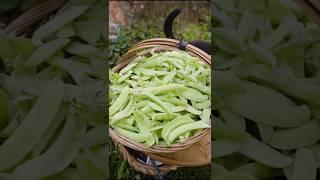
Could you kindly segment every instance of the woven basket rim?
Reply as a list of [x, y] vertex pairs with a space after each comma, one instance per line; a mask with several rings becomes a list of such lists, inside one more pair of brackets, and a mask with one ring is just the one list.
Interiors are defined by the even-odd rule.
[[[149, 153], [171, 153], [179, 151], [185, 149], [189, 147], [193, 144], [197, 142], [208, 133], [210, 132], [210, 128], [207, 128], [189, 138], [183, 143], [176, 143], [170, 146], [166, 147], [167, 146], [156, 145], [151, 147], [147, 147], [140, 143], [135, 142], [121, 135], [114, 130], [109, 126], [109, 133], [112, 138], [122, 144], [133, 149], [144, 152]], [[110, 70], [114, 72], [117, 72], [123, 68], [133, 60], [139, 50], [148, 49], [155, 49], [159, 48], [165, 50], [165, 49], [170, 50], [175, 50], [182, 51], [178, 47], [179, 41], [173, 39], [165, 38], [155, 38], [151, 39], [148, 39], [139, 43], [138, 43], [125, 54], [122, 57], [122, 61]], [[206, 63], [211, 67], [211, 56], [206, 53], [200, 49], [192, 45], [188, 44], [185, 51], [194, 56], [198, 56], [198, 59]]]

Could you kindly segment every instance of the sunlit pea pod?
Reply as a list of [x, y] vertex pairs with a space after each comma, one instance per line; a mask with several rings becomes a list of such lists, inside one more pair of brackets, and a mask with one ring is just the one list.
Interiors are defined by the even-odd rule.
[[110, 124], [113, 124], [120, 120], [129, 116], [133, 113], [134, 109], [134, 101], [135, 101], [132, 97], [129, 101], [129, 102], [125, 108], [123, 110], [118, 112], [112, 116], [111, 116], [110, 120], [111, 120]]
[[53, 40], [41, 46], [34, 51], [32, 53], [28, 59], [25, 63], [26, 66], [35, 66], [47, 60], [51, 57], [57, 52], [66, 46], [71, 40], [69, 39], [55, 39], [57, 40]]
[[162, 132], [162, 138], [168, 142], [168, 137], [171, 131], [172, 131], [179, 126], [183, 125], [184, 124], [193, 122], [193, 120], [185, 116], [180, 116], [176, 118], [171, 121], [164, 126]]
[[143, 95], [147, 97], [149, 99], [154, 102], [163, 109], [166, 113], [170, 114], [171, 112], [171, 110], [162, 102], [164, 101], [162, 101], [157, 97], [150, 93], [146, 92], [142, 92], [141, 95]]
[[148, 138], [146, 140], [145, 145], [149, 146], [148, 147], [152, 146], [155, 142], [155, 139], [154, 139], [152, 134], [149, 128], [150, 128], [150, 124], [149, 127], [146, 123], [146, 120], [143, 114], [139, 111], [135, 111], [134, 114], [134, 118], [137, 125], [141, 133], [146, 135]]
[[118, 121], [118, 123], [126, 124], [129, 125], [133, 125], [134, 123], [134, 118], [132, 116], [128, 116], [130, 117], [124, 118]]
[[85, 133], [86, 128], [86, 124], [82, 121], [80, 121], [75, 117], [71, 115], [68, 119], [63, 129], [55, 142], [50, 146], [48, 150], [39, 156], [24, 163], [17, 167], [14, 171], [12, 175], [9, 179], [37, 179], [55, 174], [66, 168], [69, 164], [74, 158], [77, 153], [80, 146], [81, 141], [80, 137]]
[[304, 180], [302, 179], [309, 180], [316, 180], [317, 178], [317, 170], [315, 158], [313, 153], [311, 150], [304, 148], [300, 149], [299, 148], [296, 152], [294, 165], [292, 177], [292, 180]]
[[[185, 110], [185, 107], [183, 106], [175, 106], [169, 103], [165, 102], [163, 103], [166, 107], [167, 105], [168, 110], [169, 108], [171, 112], [170, 114], [183, 111]], [[152, 102], [148, 102], [148, 105], [153, 109], [156, 111], [163, 112], [167, 112], [157, 104]]]
[[162, 99], [160, 100], [173, 104], [173, 105], [184, 106], [188, 104], [184, 102], [176, 97], [170, 96], [171, 97], [167, 96], [162, 96], [158, 98]]
[[131, 75], [132, 74], [128, 73], [123, 75], [118, 79], [117, 83], [121, 83], [129, 78]]
[[201, 115], [202, 113], [203, 112], [199, 110], [190, 105], [187, 105], [185, 109], [187, 111], [193, 114], [197, 115]]
[[175, 91], [179, 92], [180, 91], [186, 90], [186, 86], [185, 86], [181, 84], [169, 84], [165, 85], [156, 87], [152, 87], [144, 88], [140, 91], [144, 92], [148, 92], [154, 95], [163, 94], [167, 93], [168, 92]]
[[206, 123], [211, 125], [211, 118], [210, 120], [211, 113], [211, 109], [204, 109], [202, 112], [201, 117], [201, 121], [205, 122]]
[[215, 89], [219, 91], [232, 92], [243, 92], [246, 88], [244, 83], [235, 75], [230, 72], [220, 71], [213, 71], [213, 78]]
[[258, 180], [253, 176], [245, 173], [229, 172], [224, 174], [223, 174], [219, 176], [217, 176], [211, 179], [214, 180]]
[[154, 111], [149, 105], [146, 106], [140, 109], [140, 111], [146, 114], [150, 113]]
[[269, 178], [274, 177], [281, 174], [281, 170], [275, 168], [271, 168], [267, 166], [263, 165], [259, 163], [254, 162], [252, 163], [246, 164], [236, 168], [237, 169], [233, 169], [232, 172], [245, 173], [250, 174], [258, 179], [265, 179]]
[[136, 62], [132, 62], [125, 67], [119, 72], [119, 75], [123, 75], [124, 74], [128, 71], [135, 67], [138, 63]]
[[268, 142], [270, 145], [278, 149], [286, 150], [290, 150], [305, 147], [313, 144], [319, 141], [320, 139], [320, 122], [319, 122], [315, 119], [302, 126], [296, 128], [281, 130], [275, 131], [273, 135], [269, 141]]
[[188, 131], [190, 131], [198, 129], [210, 128], [210, 126], [208, 124], [201, 121], [195, 121], [197, 122], [193, 122], [185, 124], [184, 124], [178, 127], [170, 132], [168, 138], [168, 143], [170, 144], [179, 136], [184, 133]]
[[169, 114], [165, 113], [157, 113], [153, 116], [152, 120], [155, 121], [160, 121], [171, 120], [179, 116], [179, 114], [177, 113], [173, 113]]
[[139, 129], [133, 126], [125, 124], [117, 123], [116, 122], [115, 126], [122, 128], [126, 130], [132, 131], [135, 132], [139, 132]]
[[[59, 109], [63, 99], [64, 93], [64, 86], [62, 82], [57, 79], [53, 79], [48, 83], [28, 114], [24, 119], [20, 125], [15, 131], [0, 147], [0, 171], [5, 170], [13, 166], [27, 155], [45, 132], [48, 127], [53, 120], [55, 115]], [[24, 140], [27, 136], [29, 140]], [[17, 148], [20, 151], [16, 151]]]
[[199, 102], [203, 102], [207, 100], [208, 100], [208, 96], [206, 95], [204, 95], [199, 91], [195, 89], [191, 88], [187, 88], [186, 90], [181, 92], [181, 95], [186, 98], [192, 101]]
[[167, 84], [172, 81], [176, 74], [176, 71], [169, 71], [171, 72], [167, 72], [169, 73], [165, 75], [163, 79], [162, 78], [163, 83]]
[[129, 99], [130, 89], [128, 88], [124, 88], [120, 95], [119, 96], [116, 100], [109, 108], [109, 116], [111, 116], [121, 109], [127, 101]]
[[211, 106], [211, 101], [209, 100], [199, 103], [197, 103], [193, 106], [197, 109], [204, 109], [212, 107]]
[[293, 162], [292, 158], [286, 156], [282, 154], [276, 150], [263, 143], [256, 139], [252, 137], [247, 138], [241, 142], [241, 146], [238, 152], [260, 163], [270, 167], [277, 168], [283, 168], [288, 166], [292, 164]]
[[212, 148], [211, 154], [211, 158], [217, 158], [225, 156], [235, 152], [240, 148], [241, 143], [238, 141], [232, 140], [228, 140], [223, 139], [219, 140], [211, 141], [211, 150]]
[[126, 130], [119, 127], [113, 126], [112, 125], [113, 129], [114, 129], [123, 136], [136, 142], [144, 142], [149, 138], [148, 135], [140, 133], [135, 133], [131, 131]]

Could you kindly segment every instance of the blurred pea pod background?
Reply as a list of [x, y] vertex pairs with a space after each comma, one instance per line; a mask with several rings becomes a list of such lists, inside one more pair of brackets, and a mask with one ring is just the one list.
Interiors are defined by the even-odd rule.
[[245, 0], [241, 1], [235, 0], [216, 0], [212, 2], [213, 22], [213, 31], [214, 57], [213, 84], [215, 88], [213, 92], [214, 106], [214, 112], [212, 132], [212, 179], [286, 179], [290, 180], [307, 179], [319, 180], [320, 156], [320, 119], [319, 112], [320, 78], [320, 59], [319, 52], [320, 28], [293, 0]]

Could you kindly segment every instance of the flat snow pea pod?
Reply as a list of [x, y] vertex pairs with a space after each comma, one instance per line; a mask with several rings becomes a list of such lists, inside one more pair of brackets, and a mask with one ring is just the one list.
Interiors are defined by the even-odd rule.
[[[13, 166], [27, 155], [45, 132], [48, 127], [51, 123], [55, 116], [62, 102], [64, 94], [64, 85], [60, 80], [55, 78], [49, 82], [25, 118], [20, 125], [15, 131], [0, 147], [0, 171], [5, 170]], [[27, 140], [25, 139], [27, 136]], [[19, 151], [15, 150], [19, 149]]]
[[266, 49], [258, 47], [255, 46], [257, 45], [254, 45], [249, 48], [249, 50], [250, 54], [259, 62], [264, 64], [268, 64], [274, 66], [276, 65], [277, 61], [276, 57], [275, 56], [272, 52]]
[[144, 92], [148, 92], [155, 95], [161, 94], [173, 91], [182, 91], [186, 89], [186, 86], [185, 86], [181, 84], [169, 84], [160, 86], [156, 87], [152, 87], [144, 88], [140, 91]]
[[75, 32], [73, 28], [69, 26], [67, 26], [63, 28], [56, 33], [56, 37], [61, 38], [69, 38], [75, 35]]
[[237, 53], [242, 49], [243, 45], [243, 41], [240, 35], [234, 30], [229, 29], [225, 28], [214, 28], [213, 32], [215, 35], [214, 41], [219, 48], [232, 54], [236, 54]]
[[199, 102], [203, 102], [207, 100], [208, 100], [208, 96], [206, 95], [204, 95], [199, 91], [195, 89], [191, 88], [187, 88], [187, 89], [181, 92], [181, 94], [183, 97], [192, 101]]
[[252, 67], [249, 71], [249, 75], [253, 78], [267, 83], [270, 84], [278, 89], [288, 95], [299, 99], [309, 103], [314, 104], [319, 106], [320, 104], [320, 87], [317, 86], [311, 83], [309, 83], [302, 79], [299, 79], [295, 77], [291, 74], [284, 72], [282, 68], [271, 68], [267, 66], [263, 65], [257, 65]]
[[110, 124], [114, 124], [118, 121], [129, 116], [133, 113], [134, 109], [134, 101], [135, 101], [132, 97], [129, 101], [129, 102], [125, 108], [121, 111], [120, 111], [113, 115], [110, 119], [111, 120]]
[[90, 44], [95, 45], [99, 39], [101, 35], [99, 31], [100, 31], [99, 26], [96, 21], [97, 20], [91, 19], [87, 20], [78, 21], [74, 22], [73, 25], [75, 31], [78, 37]]
[[217, 177], [212, 178], [212, 180], [258, 180], [255, 177], [249, 174], [244, 173], [232, 172], [228, 172], [230, 173], [226, 173], [219, 176], [215, 176]]
[[241, 166], [237, 168], [232, 170], [232, 172], [245, 173], [250, 174], [258, 179], [265, 179], [277, 176], [278, 175], [282, 172], [278, 170], [280, 169], [272, 168], [271, 168], [259, 163], [254, 162], [252, 163], [246, 164]]
[[136, 142], [142, 142], [146, 141], [149, 137], [145, 134], [139, 133], [137, 133], [130, 131], [124, 129], [116, 126], [112, 126], [113, 128], [114, 129], [119, 133], [125, 137], [129, 139], [131, 139]]
[[26, 62], [25, 65], [30, 66], [35, 66], [47, 60], [60, 50], [66, 46], [70, 41], [70, 39], [57, 39], [46, 43], [38, 48], [31, 54], [29, 58]]
[[197, 115], [201, 115], [202, 113], [202, 111], [198, 110], [192, 106], [188, 105], [187, 105], [185, 109], [187, 111], [193, 114]]
[[224, 106], [218, 106], [217, 109], [221, 116], [229, 127], [232, 128], [242, 131], [245, 131], [246, 129], [246, 124], [244, 118], [242, 117], [238, 114], [230, 110], [228, 107]]
[[228, 170], [221, 165], [217, 163], [214, 163], [214, 161], [211, 165], [211, 178], [222, 175], [228, 173]]
[[153, 120], [156, 121], [162, 120], [161, 121], [167, 120], [171, 120], [177, 117], [178, 116], [180, 115], [176, 113], [166, 114], [168, 113], [157, 113], [153, 116]]
[[201, 83], [191, 82], [188, 84], [191, 88], [192, 87], [198, 90], [203, 93], [208, 94], [206, 95], [211, 95], [211, 88], [210, 86], [206, 86]]
[[105, 144], [106, 142], [107, 134], [106, 136], [107, 126], [105, 123], [105, 125], [101, 125], [93, 128], [91, 129], [87, 132], [86, 133], [83, 138], [83, 142], [89, 147], [99, 145]]
[[80, 180], [92, 179], [99, 180], [103, 180], [107, 179], [107, 178], [103, 171], [102, 173], [94, 164], [93, 165], [89, 158], [85, 156], [84, 152], [79, 152], [76, 157], [75, 159], [75, 163], [80, 176]]
[[313, 144], [320, 140], [320, 122], [319, 122], [315, 119], [302, 126], [295, 128], [276, 131], [274, 133], [270, 140], [268, 142], [270, 145], [278, 149], [287, 150], [297, 149], [300, 148], [308, 146]]
[[176, 71], [171, 71], [169, 72], [164, 76], [162, 80], [164, 84], [167, 84], [172, 81], [176, 74]]
[[123, 75], [124, 74], [133, 68], [138, 64], [137, 62], [133, 62], [131, 63], [122, 69], [119, 73], [119, 75]]
[[171, 110], [162, 102], [164, 101], [162, 101], [157, 97], [150, 93], [146, 92], [142, 92], [141, 95], [143, 95], [150, 99], [150, 100], [154, 102], [163, 109], [166, 113], [170, 114], [171, 112]]
[[264, 143], [268, 142], [273, 135], [274, 133], [274, 127], [269, 125], [266, 125], [261, 123], [257, 123], [257, 125], [259, 132], [261, 138]]
[[222, 139], [220, 140], [212, 141], [211, 144], [211, 150], [212, 148], [211, 154], [211, 158], [217, 158], [225, 156], [235, 152], [240, 148], [240, 142], [238, 141], [226, 140]]
[[33, 148], [32, 151], [33, 156], [37, 156], [42, 153], [42, 152], [46, 147], [47, 146], [50, 139], [54, 134], [58, 128], [66, 118], [67, 116], [68, 110], [69, 108], [67, 104], [62, 104], [58, 112], [55, 116], [54, 120], [52, 122], [45, 133]]
[[206, 109], [211, 107], [211, 101], [209, 100], [199, 103], [197, 103], [193, 106], [197, 109]]
[[145, 145], [149, 147], [150, 147], [155, 143], [155, 139], [154, 139], [152, 134], [149, 128], [150, 128], [150, 125], [147, 125], [149, 124], [145, 122], [148, 121], [143, 114], [139, 111], [135, 111], [133, 115], [134, 115], [135, 121], [141, 133], [146, 135], [148, 138], [146, 140]]
[[166, 102], [170, 103], [174, 105], [179, 105], [184, 106], [188, 104], [182, 101], [176, 97], [168, 97], [164, 96], [166, 97], [160, 97], [160, 99]]
[[215, 89], [219, 91], [232, 92], [243, 92], [245, 89], [245, 84], [235, 75], [230, 72], [220, 71], [213, 71], [213, 81], [215, 85]]
[[185, 116], [180, 116], [176, 118], [164, 125], [162, 132], [162, 138], [167, 141], [168, 141], [168, 137], [171, 131], [172, 131], [179, 126], [181, 126], [181, 125], [193, 122], [193, 120]]
[[77, 6], [79, 7], [75, 7], [61, 14], [53, 19], [49, 21], [34, 32], [33, 37], [33, 39], [43, 40], [44, 39], [53, 33], [58, 30], [72, 21], [87, 10], [90, 7], [88, 6]]
[[169, 133], [168, 139], [168, 143], [171, 144], [176, 138], [182, 134], [186, 133], [188, 131], [192, 131], [192, 130], [208, 128], [210, 127], [207, 123], [200, 121], [195, 121], [197, 122], [193, 122], [185, 124], [184, 124], [178, 127]]
[[116, 124], [115, 125], [115, 126], [128, 130], [135, 132], [139, 132], [139, 129], [133, 126], [125, 124], [118, 123]]
[[201, 117], [201, 121], [202, 121], [208, 124], [211, 124], [211, 118], [210, 120], [211, 113], [211, 109], [204, 109], [202, 112]]
[[[273, 126], [282, 127], [295, 127], [300, 126], [304, 124], [309, 120], [311, 115], [310, 110], [306, 105], [295, 106], [290, 103], [288, 99], [281, 94], [275, 91], [259, 85], [252, 83], [247, 83], [247, 88], [246, 92], [242, 93], [236, 93], [224, 96], [224, 101], [229, 107], [232, 110], [240, 115], [252, 120], [258, 122]], [[242, 102], [246, 102], [245, 104]]]
[[82, 121], [77, 119], [72, 114], [68, 118], [64, 127], [57, 139], [51, 147], [45, 152], [39, 156], [24, 163], [16, 168], [10, 179], [36, 179], [48, 176], [53, 175], [61, 171], [69, 165], [69, 164], [74, 158], [78, 152], [80, 145], [81, 141], [80, 136], [85, 134], [86, 124]]
[[289, 157], [288, 157], [273, 149], [267, 145], [252, 137], [249, 137], [242, 141], [241, 146], [238, 152], [260, 163], [270, 167], [279, 168], [283, 168], [288, 166], [293, 163], [293, 160]]
[[129, 98], [130, 90], [127, 86], [126, 89], [125, 87], [119, 96], [116, 100], [109, 108], [109, 115], [111, 116], [121, 109], [127, 101]]
[[313, 152], [310, 150], [305, 148], [301, 148], [296, 151], [295, 159], [292, 177], [292, 180], [316, 180], [317, 178], [317, 170], [315, 158]]

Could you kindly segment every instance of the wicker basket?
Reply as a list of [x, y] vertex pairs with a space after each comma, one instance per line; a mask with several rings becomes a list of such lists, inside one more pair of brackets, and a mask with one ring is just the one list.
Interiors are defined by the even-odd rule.
[[[125, 137], [121, 136], [121, 135], [111, 128], [109, 128], [109, 133], [113, 140], [126, 146], [144, 153], [153, 157], [156, 159], [162, 155], [165, 154], [179, 153], [180, 152], [187, 149], [193, 151], [191, 150], [195, 150], [191, 146], [198, 142], [204, 138], [207, 138], [210, 142], [210, 129], [206, 129], [196, 134], [192, 137], [186, 140], [185, 142], [181, 143], [174, 144], [168, 147], [160, 146], [161, 145], [156, 145], [152, 147], [145, 147], [143, 144], [134, 142]], [[142, 55], [146, 55], [153, 51], [179, 51], [179, 41], [173, 39], [163, 38], [156, 38], [154, 39], [150, 39], [139, 43], [125, 54], [122, 57], [122, 61], [116, 66], [111, 70], [114, 72], [118, 72], [128, 64], [136, 57]], [[207, 54], [198, 48], [189, 44], [188, 44], [185, 49], [190, 55], [197, 57], [204, 62], [211, 66], [211, 57]], [[210, 162], [210, 154], [206, 154], [206, 158], [205, 162], [209, 162], [207, 160], [208, 158]], [[194, 164], [194, 166], [203, 165], [203, 162], [198, 164]], [[161, 158], [161, 161], [164, 161], [166, 159]]]

